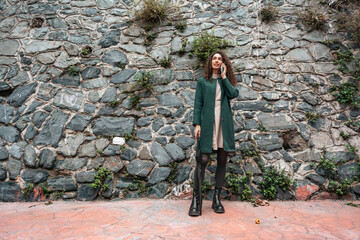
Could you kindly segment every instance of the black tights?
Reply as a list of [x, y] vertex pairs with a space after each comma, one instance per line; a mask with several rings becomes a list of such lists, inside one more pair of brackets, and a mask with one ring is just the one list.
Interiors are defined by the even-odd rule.
[[[215, 179], [216, 185], [215, 183], [216, 188], [220, 188], [223, 186], [225, 178], [226, 169], [227, 155], [228, 153], [221, 148], [220, 147], [217, 151], [217, 165]], [[201, 171], [201, 179], [204, 179], [205, 171], [205, 169], [209, 160], [210, 156], [210, 154], [206, 153], [202, 153], [201, 156], [201, 163], [199, 164], [202, 164]], [[195, 184], [197, 183], [195, 182], [194, 182]]]

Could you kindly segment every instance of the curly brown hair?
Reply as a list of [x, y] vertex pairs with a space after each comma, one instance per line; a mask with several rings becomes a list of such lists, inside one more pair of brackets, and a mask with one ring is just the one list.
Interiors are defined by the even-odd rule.
[[232, 65], [229, 58], [228, 57], [223, 51], [219, 50], [210, 55], [207, 60], [205, 65], [203, 74], [204, 78], [210, 81], [212, 81], [212, 64], [211, 64], [213, 56], [218, 53], [219, 54], [222, 56], [223, 63], [226, 65], [226, 75], [227, 77], [230, 81], [233, 86], [236, 86], [237, 82]]

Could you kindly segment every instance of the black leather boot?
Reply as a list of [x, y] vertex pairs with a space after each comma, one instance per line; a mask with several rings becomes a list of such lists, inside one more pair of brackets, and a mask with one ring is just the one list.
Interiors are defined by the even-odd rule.
[[225, 210], [222, 204], [221, 203], [220, 199], [221, 191], [223, 189], [219, 188], [215, 188], [215, 190], [213, 198], [212, 208], [213, 208], [215, 213], [224, 213], [225, 211]]
[[199, 191], [194, 189], [193, 193], [193, 197], [191, 205], [189, 211], [189, 216], [200, 216], [201, 214], [202, 207], [201, 198], [201, 193], [199, 196]]
[[189, 212], [189, 216], [200, 216], [202, 212], [202, 184], [203, 178], [201, 175], [201, 171], [202, 165], [201, 163], [197, 163], [197, 164], [194, 175], [193, 197]]

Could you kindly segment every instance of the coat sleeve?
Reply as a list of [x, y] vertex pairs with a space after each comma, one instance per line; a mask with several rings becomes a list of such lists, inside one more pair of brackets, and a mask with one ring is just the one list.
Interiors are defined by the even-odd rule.
[[199, 80], [198, 78], [196, 89], [194, 105], [194, 109], [193, 124], [194, 126], [198, 124], [201, 125], [201, 114], [203, 106], [203, 99], [202, 86], [202, 82], [201, 77]]
[[224, 88], [224, 92], [230, 100], [231, 99], [236, 98], [239, 94], [239, 90], [231, 84], [228, 78], [224, 78], [226, 79], [222, 79], [222, 84]]

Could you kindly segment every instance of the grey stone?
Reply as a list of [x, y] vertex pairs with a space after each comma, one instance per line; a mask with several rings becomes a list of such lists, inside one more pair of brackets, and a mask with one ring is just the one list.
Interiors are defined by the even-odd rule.
[[97, 14], [97, 13], [101, 11], [95, 8], [85, 8], [87, 9], [82, 9], [82, 14], [86, 15], [87, 16], [93, 16]]
[[95, 112], [96, 106], [91, 104], [86, 104], [88, 103], [84, 104], [84, 112], [90, 114]]
[[120, 159], [119, 157], [110, 157], [108, 158], [107, 158], [103, 166], [108, 169], [112, 172], [114, 173], [118, 173], [124, 166], [124, 165]]
[[92, 127], [93, 132], [95, 135], [110, 136], [122, 136], [125, 134], [130, 133], [134, 130], [135, 121], [133, 118], [111, 117], [102, 117], [93, 122]]
[[20, 112], [20, 107], [19, 110], [16, 114], [15, 119], [12, 121], [15, 121], [16, 119], [15, 125], [18, 130], [22, 131], [26, 128], [28, 124], [31, 120], [29, 115], [24, 115], [20, 117], [19, 117], [21, 113], [22, 113], [25, 108], [25, 105], [24, 107]]
[[118, 1], [110, 0], [97, 0], [96, 3], [97, 1], [97, 5], [99, 9], [106, 9], [114, 7], [117, 2]]
[[257, 120], [251, 119], [249, 121], [248, 119], [245, 123], [244, 129], [246, 130], [250, 130], [259, 129], [259, 126], [257, 122], [255, 121]]
[[55, 169], [62, 170], [66, 170], [75, 171], [80, 169], [85, 166], [86, 166], [87, 162], [87, 158], [72, 158], [74, 159], [69, 159], [61, 160], [57, 161], [55, 165]]
[[164, 146], [167, 144], [167, 140], [166, 137], [157, 137], [156, 140], [158, 142]]
[[163, 94], [155, 97], [157, 97], [159, 101], [159, 104], [163, 106], [174, 107], [182, 107], [183, 105], [183, 104], [179, 98], [171, 93], [167, 93]]
[[60, 77], [61, 78], [54, 78], [52, 81], [52, 83], [56, 84], [60, 84], [64, 86], [79, 86], [80, 84], [80, 76], [78, 75], [73, 76], [66, 74], [65, 75]]
[[265, 101], [243, 101], [241, 102], [235, 102], [233, 105], [232, 109], [234, 110], [253, 111], [259, 111], [268, 112], [272, 112], [272, 108], [273, 104], [269, 102]]
[[312, 149], [308, 149], [302, 152], [293, 154], [292, 157], [300, 161], [309, 162], [313, 162], [311, 161], [318, 162], [320, 160], [321, 156], [322, 155], [318, 152]]
[[79, 157], [96, 157], [97, 153], [96, 149], [93, 142], [88, 142], [90, 143], [87, 143], [81, 146], [80, 150], [78, 154]]
[[63, 131], [63, 127], [69, 116], [61, 111], [62, 110], [54, 110], [54, 111], [51, 117], [45, 124], [40, 132], [36, 138], [35, 137], [34, 145], [38, 146], [39, 145], [51, 145], [55, 147], [57, 147], [58, 144], [62, 136]]
[[0, 123], [9, 124], [14, 117], [15, 116], [15, 112], [14, 108], [4, 104], [5, 105], [0, 105]]
[[58, 10], [62, 7], [60, 5], [54, 4], [41, 3], [37, 3], [37, 4], [30, 5], [28, 8], [30, 14], [39, 14], [52, 15], [56, 14], [57, 10]]
[[113, 180], [111, 176], [111, 178], [107, 177], [104, 182], [104, 186], [106, 183], [108, 186], [109, 187], [105, 190], [104, 188], [101, 194], [102, 196], [106, 198], [110, 198], [112, 196], [113, 188]]
[[322, 61], [324, 62], [328, 61], [332, 61], [333, 59], [333, 58], [330, 52], [330, 49], [326, 46], [322, 44], [314, 44], [316, 45], [312, 45], [309, 49], [316, 62]]
[[172, 126], [167, 126], [163, 127], [158, 133], [161, 135], [172, 136], [174, 136], [176, 133], [173, 128]]
[[120, 156], [122, 160], [133, 161], [131, 160], [135, 159], [136, 155], [137, 155], [137, 151], [131, 148], [126, 148], [121, 154]]
[[62, 108], [67, 108], [71, 110], [75, 110], [75, 111], [79, 110], [84, 100], [84, 94], [80, 91], [75, 90], [66, 88], [61, 90], [56, 94], [56, 95], [54, 99], [54, 105], [59, 107]]
[[171, 171], [171, 168], [165, 167], [159, 167], [158, 169], [157, 167], [151, 175], [149, 180], [146, 184], [146, 186], [151, 186], [156, 184], [162, 181], [166, 180], [166, 179], [169, 175]]
[[155, 163], [151, 161], [139, 160], [133, 160], [126, 166], [127, 172], [133, 175], [141, 177], [147, 177], [150, 172], [155, 165]]
[[320, 31], [315, 30], [313, 31], [308, 33], [303, 36], [302, 39], [310, 41], [319, 42], [321, 42], [325, 40], [325, 38], [324, 34]]
[[350, 181], [355, 177], [358, 179], [360, 179], [360, 168], [359, 164], [354, 162], [355, 163], [351, 163], [340, 165], [338, 168], [338, 172], [339, 178], [343, 181], [347, 179], [349, 181]]
[[103, 153], [104, 156], [111, 156], [120, 155], [121, 151], [120, 153], [120, 146], [116, 145], [110, 145], [106, 147]]
[[18, 73], [20, 69], [18, 64], [16, 64], [12, 66], [11, 65], [10, 69], [7, 74], [5, 79], [10, 79], [16, 76]]
[[94, 172], [81, 172], [77, 173], [76, 177], [76, 181], [79, 183], [91, 183], [95, 181], [95, 176], [97, 172], [93, 171]]
[[41, 102], [34, 100], [28, 108], [26, 112], [24, 113], [26, 114], [33, 113], [36, 109], [38, 107], [42, 105], [42, 102]]
[[33, 169], [26, 169], [22, 172], [21, 177], [25, 182], [29, 182], [37, 184], [38, 183], [40, 183], [46, 181], [49, 176], [49, 173], [43, 170]]
[[111, 83], [116, 84], [128, 82], [128, 80], [138, 71], [134, 69], [125, 69], [120, 72], [112, 76], [112, 77], [110, 81]]
[[183, 134], [190, 135], [190, 131], [189, 131], [187, 126], [181, 123], [175, 125], [176, 133], [179, 134]]
[[116, 188], [120, 189], [129, 188], [130, 188], [130, 190], [132, 190], [131, 188], [135, 185], [135, 183], [132, 178], [124, 177], [118, 177], [116, 184]]
[[14, 56], [15, 54], [18, 50], [19, 46], [19, 42], [16, 40], [4, 39], [6, 40], [0, 40], [0, 55], [10, 56]]
[[162, 118], [158, 118], [154, 120], [152, 124], [152, 129], [156, 132], [162, 127], [164, 126], [164, 122]]
[[243, 85], [240, 85], [240, 83], [237, 87], [239, 91], [239, 96], [236, 98], [239, 100], [256, 100], [258, 97], [258, 93], [255, 91]]
[[258, 116], [258, 118], [261, 123], [266, 129], [271, 130], [285, 130], [287, 129], [292, 130], [296, 129], [296, 127], [294, 123], [288, 115], [280, 113], [274, 114], [264, 113], [260, 113]]
[[151, 153], [154, 159], [158, 162], [160, 166], [166, 166], [170, 164], [171, 160], [170, 156], [166, 153], [166, 151], [162, 148], [160, 144], [156, 142], [154, 142], [151, 147]]
[[185, 159], [186, 157], [183, 149], [181, 149], [178, 145], [174, 143], [169, 143], [171, 144], [167, 144], [165, 147], [166, 152], [169, 154], [174, 161], [181, 161]]
[[150, 71], [150, 73], [152, 76], [151, 81], [149, 81], [153, 84], [161, 84], [173, 82], [175, 78], [175, 73], [173, 69], [162, 69], [160, 70], [154, 70]]
[[51, 26], [56, 29], [68, 29], [68, 26], [65, 21], [59, 18], [49, 18], [51, 19], [47, 19], [47, 23]]
[[190, 147], [195, 144], [195, 140], [192, 138], [184, 136], [180, 136], [175, 139], [177, 143], [180, 147], [184, 149], [188, 149]]
[[100, 190], [100, 188], [95, 188], [97, 189], [92, 188], [89, 184], [84, 184], [83, 186], [82, 184], [77, 193], [76, 200], [83, 201], [90, 201], [94, 200], [97, 196]]
[[128, 62], [127, 58], [125, 54], [117, 50], [110, 50], [106, 52], [105, 52], [102, 58], [102, 61], [109, 64], [114, 66], [118, 66], [119, 64], [126, 65]]
[[39, 112], [35, 112], [32, 117], [32, 121], [37, 128], [40, 128], [43, 123], [45, 120], [50, 114], [46, 113], [47, 112], [37, 111]]
[[9, 179], [11, 180], [15, 180], [19, 175], [22, 168], [22, 161], [13, 159], [10, 159], [7, 163], [7, 170], [9, 173]]
[[179, 71], [181, 72], [176, 72], [176, 79], [179, 81], [192, 81], [194, 78], [192, 72], [188, 71]]
[[298, 62], [312, 62], [313, 60], [311, 56], [307, 50], [305, 49], [299, 48], [289, 51], [285, 56], [285, 60], [289, 61]]
[[57, 31], [55, 32], [51, 32], [48, 36], [48, 40], [53, 41], [67, 41], [68, 39], [68, 33], [65, 31]]
[[48, 169], [53, 169], [56, 159], [53, 152], [49, 149], [42, 149], [42, 150], [39, 155], [39, 167], [42, 167]]
[[142, 127], [147, 126], [152, 122], [154, 118], [153, 116], [148, 116], [150, 117], [145, 117], [139, 118], [137, 122], [137, 126]]
[[7, 103], [12, 106], [17, 107], [21, 106], [29, 96], [35, 92], [35, 87], [36, 89], [37, 83], [35, 82], [29, 84], [21, 86], [15, 89], [13, 93], [8, 97]]
[[321, 100], [320, 99], [318, 96], [311, 92], [307, 92], [305, 93], [301, 93], [300, 96], [303, 100], [310, 104], [314, 106], [315, 105], [319, 104]]
[[[4, 82], [0, 82], [0, 92], [5, 92], [10, 89], [11, 89], [10, 85], [8, 83]], [[2, 79], [1, 77], [0, 79]]]
[[25, 52], [29, 54], [34, 53], [45, 52], [59, 48], [61, 46], [61, 42], [59, 41], [45, 41], [35, 40], [37, 41], [32, 41], [30, 44], [25, 47]]
[[0, 160], [5, 160], [9, 158], [9, 153], [7, 149], [6, 148], [6, 147], [1, 146], [0, 149]]
[[190, 58], [190, 57], [186, 55], [181, 57], [176, 56], [175, 58], [173, 55], [172, 60], [174, 68], [175, 69], [179, 70], [180, 69], [191, 69], [198, 64], [198, 60], [195, 58]]
[[177, 184], [181, 183], [188, 179], [189, 179], [189, 175], [192, 169], [191, 166], [187, 165], [181, 165], [177, 167], [177, 169], [176, 173], [172, 182], [176, 183]]
[[58, 177], [50, 178], [48, 180], [48, 187], [53, 189], [55, 191], [61, 191], [65, 189], [65, 191], [75, 191], [77, 190], [77, 186], [71, 177], [69, 176], [63, 177], [65, 176], [56, 176]]
[[181, 93], [181, 95], [187, 104], [191, 106], [192, 107], [194, 106], [195, 94], [196, 93], [187, 90], [183, 90]]
[[147, 142], [152, 140], [152, 134], [149, 128], [143, 128], [141, 129], [136, 131], [136, 135], [139, 139], [144, 141]]
[[6, 169], [3, 165], [3, 164], [0, 163], [0, 181], [4, 181], [7, 177], [7, 174]]
[[26, 166], [31, 167], [35, 167], [36, 165], [36, 156], [37, 158], [35, 150], [31, 145], [29, 145], [25, 148], [24, 157], [24, 162]]
[[85, 69], [81, 71], [81, 76], [83, 80], [91, 79], [99, 77], [101, 70], [99, 68], [93, 67], [86, 67]]
[[249, 162], [245, 162], [243, 166], [244, 167], [244, 171], [247, 173], [248, 172], [250, 172], [254, 174], [261, 174], [261, 170], [256, 165]]
[[159, 107], [157, 109], [157, 113], [162, 115], [166, 117], [170, 117], [172, 115], [170, 110], [168, 109], [163, 108]]
[[279, 100], [280, 98], [280, 94], [277, 92], [262, 92], [261, 94], [264, 99], [267, 100]]
[[97, 79], [93, 79], [88, 81], [82, 82], [81, 87], [88, 89], [92, 89], [105, 87], [108, 86], [108, 80], [105, 78], [99, 78]]
[[308, 179], [314, 183], [321, 186], [322, 185], [326, 182], [326, 179], [323, 177], [319, 175], [315, 174], [310, 174], [306, 176], [306, 179]]
[[69, 129], [77, 131], [83, 131], [93, 118], [94, 117], [86, 115], [80, 114], [76, 114], [66, 126], [67, 129]]
[[17, 183], [13, 182], [3, 182], [1, 183], [0, 184], [0, 201], [5, 202], [14, 202], [21, 201], [22, 197], [23, 199], [23, 193], [22, 195], [20, 187]]
[[282, 140], [279, 138], [277, 133], [270, 133], [272, 134], [255, 135], [254, 138], [258, 146], [259, 151], [260, 150], [269, 151], [280, 149], [282, 149]]
[[158, 184], [154, 186], [149, 190], [148, 195], [149, 198], [160, 198], [160, 199], [164, 197], [169, 187], [167, 183], [158, 183]]
[[69, 42], [76, 44], [91, 44], [91, 40], [89, 36], [83, 35], [79, 35], [71, 34], [70, 37]]
[[283, 159], [287, 162], [292, 162], [294, 159], [288, 154], [289, 153], [284, 150], [281, 150], [279, 151], [283, 157]]
[[17, 159], [19, 159], [23, 156], [24, 150], [27, 145], [28, 144], [24, 141], [20, 141], [22, 142], [18, 142], [12, 145], [10, 150], [11, 152], [11, 156]]
[[127, 52], [132, 52], [142, 54], [146, 54], [146, 50], [144, 46], [135, 44], [127, 44], [125, 45], [120, 45], [119, 48], [121, 48], [121, 49], [126, 51]]
[[114, 87], [108, 87], [102, 97], [100, 101], [101, 102], [105, 102], [109, 103], [115, 101], [116, 101], [117, 97], [117, 89]]
[[99, 45], [103, 48], [105, 48], [116, 45], [119, 43], [121, 32], [120, 30], [114, 30], [106, 32], [103, 36], [99, 41]]
[[17, 129], [11, 126], [7, 127], [0, 126], [0, 137], [4, 139], [5, 141], [13, 143], [13, 142], [17, 142], [19, 138], [19, 133]]
[[11, 81], [12, 86], [17, 87], [15, 86], [21, 85], [29, 81], [29, 78], [27, 73], [23, 71], [19, 71], [19, 72], [16, 77], [11, 78], [10, 83]]

